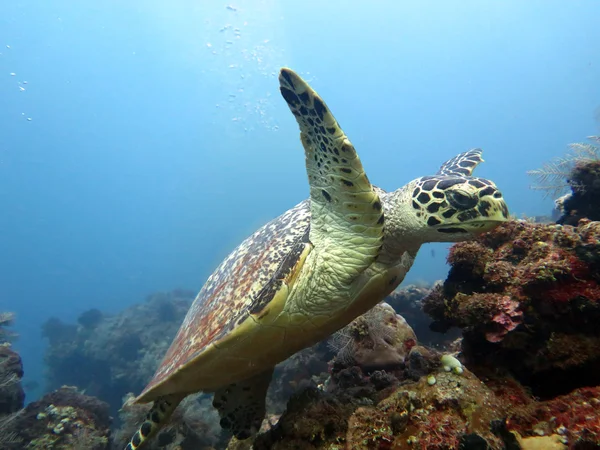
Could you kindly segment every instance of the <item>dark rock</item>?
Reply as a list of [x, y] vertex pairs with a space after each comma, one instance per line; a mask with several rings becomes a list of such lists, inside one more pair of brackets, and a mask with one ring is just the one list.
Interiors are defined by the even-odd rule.
[[77, 322], [85, 328], [92, 329], [96, 327], [101, 321], [103, 317], [102, 312], [94, 308], [84, 312], [80, 315]]
[[431, 373], [435, 370], [440, 367], [440, 355], [437, 351], [421, 346], [416, 346], [411, 349], [406, 361], [406, 373], [407, 377], [415, 381]]
[[486, 440], [482, 437], [473, 433], [469, 433], [471, 434], [466, 434], [461, 437], [459, 443], [459, 450], [489, 450], [490, 448]]
[[0, 345], [0, 416], [10, 414], [20, 410], [23, 406], [25, 397], [25, 393], [21, 384], [21, 379], [24, 373], [21, 357], [7, 345]]

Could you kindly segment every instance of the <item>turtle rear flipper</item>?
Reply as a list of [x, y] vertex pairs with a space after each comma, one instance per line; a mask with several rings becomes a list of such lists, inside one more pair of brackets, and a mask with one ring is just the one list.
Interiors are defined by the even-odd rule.
[[355, 149], [320, 96], [301, 78], [290, 69], [283, 68], [279, 77], [281, 93], [300, 126], [302, 143], [305, 150], [307, 172], [310, 186], [311, 214], [310, 242], [324, 254], [344, 261], [344, 269], [332, 277], [341, 285], [348, 283], [374, 261], [380, 251], [383, 239], [384, 216], [381, 200], [368, 179]]
[[266, 409], [266, 393], [272, 377], [273, 371], [273, 367], [246, 380], [223, 387], [215, 392], [213, 401], [213, 405], [218, 411], [221, 419], [220, 424], [222, 428], [230, 430], [237, 439], [243, 440], [255, 435], [259, 430], [265, 415]]
[[170, 395], [157, 398], [154, 402], [144, 421], [138, 430], [133, 436], [125, 448], [125, 450], [134, 450], [138, 449], [158, 432], [170, 418], [176, 408], [184, 397], [181, 395]]

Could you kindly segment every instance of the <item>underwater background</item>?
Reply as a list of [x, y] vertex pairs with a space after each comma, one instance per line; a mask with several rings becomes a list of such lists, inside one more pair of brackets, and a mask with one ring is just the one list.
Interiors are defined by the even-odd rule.
[[[16, 312], [15, 330], [20, 336], [13, 346], [23, 356], [26, 381], [43, 383], [44, 342], [39, 327], [52, 315], [71, 322], [91, 307], [115, 313], [157, 291], [183, 288], [198, 291], [217, 264], [257, 227], [309, 196], [297, 125], [278, 93], [277, 70], [286, 65], [299, 72], [323, 96], [359, 152], [371, 182], [390, 191], [417, 177], [435, 173], [442, 162], [469, 148], [483, 147], [485, 161], [476, 174], [496, 181], [514, 215], [550, 215], [553, 200], [529, 188], [531, 181], [526, 172], [565, 152], [566, 145], [600, 132], [600, 1], [388, 1], [366, 2], [330, 1], [129, 1], [5, 0], [0, 3], [0, 311]], [[443, 279], [447, 272], [445, 244], [425, 246], [404, 283]], [[28, 402], [44, 393], [39, 389], [27, 393]]]

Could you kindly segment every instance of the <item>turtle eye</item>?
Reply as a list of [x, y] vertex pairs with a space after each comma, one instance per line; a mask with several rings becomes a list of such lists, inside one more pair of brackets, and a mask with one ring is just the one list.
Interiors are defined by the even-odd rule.
[[446, 195], [449, 203], [455, 208], [461, 210], [471, 209], [471, 208], [475, 207], [478, 201], [475, 197], [470, 195], [464, 191], [458, 190], [447, 191]]

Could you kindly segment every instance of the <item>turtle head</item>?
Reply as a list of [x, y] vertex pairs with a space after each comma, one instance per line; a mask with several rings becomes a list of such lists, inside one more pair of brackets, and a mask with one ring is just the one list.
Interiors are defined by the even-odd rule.
[[418, 235], [425, 239], [421, 242], [456, 242], [470, 239], [484, 232], [489, 231], [508, 219], [508, 209], [501, 193], [494, 183], [485, 179], [461, 175], [436, 175], [417, 179], [405, 186], [403, 199], [405, 203], [404, 212], [409, 208], [416, 223], [412, 226], [419, 230]]

